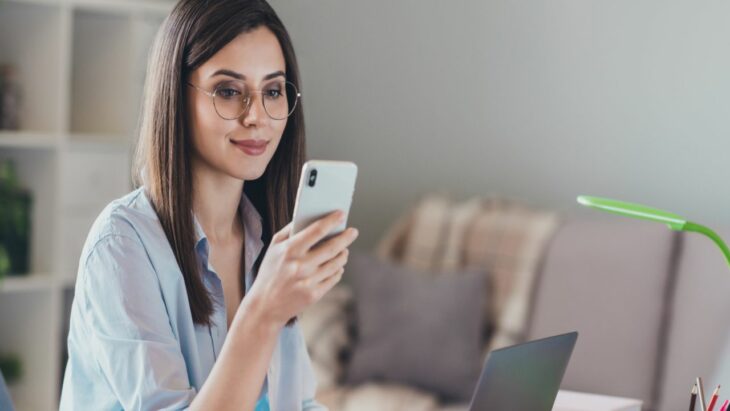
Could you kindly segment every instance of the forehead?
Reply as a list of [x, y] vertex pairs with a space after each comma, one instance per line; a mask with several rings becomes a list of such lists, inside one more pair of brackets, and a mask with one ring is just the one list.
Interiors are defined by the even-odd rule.
[[285, 59], [277, 37], [267, 28], [262, 26], [248, 32], [238, 35], [196, 70], [201, 78], [206, 79], [219, 69], [228, 69], [243, 74], [248, 79], [258, 81], [268, 74], [278, 71], [285, 71]]

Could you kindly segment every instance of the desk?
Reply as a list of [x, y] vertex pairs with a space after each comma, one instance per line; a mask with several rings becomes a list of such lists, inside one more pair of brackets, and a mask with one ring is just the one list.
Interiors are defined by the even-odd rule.
[[561, 390], [558, 394], [552, 411], [641, 411], [642, 401], [633, 399], [583, 393]]

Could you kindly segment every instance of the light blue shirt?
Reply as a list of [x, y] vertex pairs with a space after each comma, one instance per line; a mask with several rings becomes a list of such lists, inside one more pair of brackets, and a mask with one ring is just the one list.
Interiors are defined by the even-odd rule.
[[8, 390], [3, 377], [2, 373], [0, 371], [0, 410], [8, 411], [12, 411], [14, 410]]
[[[184, 279], [162, 227], [143, 188], [139, 188], [107, 206], [92, 226], [81, 255], [71, 314], [68, 342], [68, 359], [61, 396], [60, 410], [98, 409], [103, 410], [132, 410], [187, 409], [207, 378], [220, 352], [227, 334], [226, 310], [221, 280], [208, 260], [209, 250], [207, 239], [195, 217], [196, 242], [195, 250], [203, 269], [201, 274], [212, 299], [214, 310], [210, 326], [195, 325], [192, 320]], [[327, 410], [313, 399], [317, 385], [300, 327], [296, 324], [281, 330], [255, 411]], [[252, 285], [252, 265], [263, 248], [261, 216], [244, 193], [240, 206], [245, 234], [245, 283], [247, 291]]]

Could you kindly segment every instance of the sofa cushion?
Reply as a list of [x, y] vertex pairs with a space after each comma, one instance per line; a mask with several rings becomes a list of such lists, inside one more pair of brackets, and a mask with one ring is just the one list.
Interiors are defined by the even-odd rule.
[[352, 295], [351, 289], [344, 285], [338, 285], [325, 294], [319, 302], [309, 307], [299, 318], [299, 322], [308, 350], [315, 374], [319, 390], [331, 388], [341, 383], [344, 376], [344, 359], [351, 348], [352, 341], [348, 326], [351, 319]]
[[373, 410], [384, 411], [442, 411], [438, 404], [437, 399], [430, 393], [407, 386], [392, 383], [386, 384], [367, 383], [352, 387], [338, 387], [317, 391], [317, 401], [332, 411], [369, 411]]
[[[656, 372], [662, 345], [663, 320], [666, 316], [666, 298], [670, 291], [669, 272], [674, 233], [661, 224], [610, 217], [605, 220], [595, 221], [574, 220], [565, 222], [558, 231], [549, 247], [536, 291], [536, 300], [529, 339], [533, 339], [575, 330], [580, 334], [561, 388], [579, 391], [641, 399], [649, 410], [653, 409]], [[689, 385], [684, 391], [689, 392]]]
[[452, 273], [442, 276], [418, 271], [379, 261], [375, 257], [353, 253], [346, 268], [353, 285], [355, 295], [358, 338], [347, 374], [347, 383], [358, 384], [368, 381], [384, 381], [397, 382], [435, 393], [445, 400], [469, 401], [480, 372], [481, 330], [484, 318], [486, 274], [477, 272]]

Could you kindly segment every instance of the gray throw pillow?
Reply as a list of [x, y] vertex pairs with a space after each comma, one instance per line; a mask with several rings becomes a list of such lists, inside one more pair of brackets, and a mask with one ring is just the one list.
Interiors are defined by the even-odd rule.
[[390, 381], [409, 385], [432, 392], [445, 401], [469, 401], [479, 376], [481, 352], [483, 347], [482, 332], [486, 299], [486, 274], [477, 272], [435, 273], [416, 272], [405, 267], [383, 262], [372, 256], [353, 253], [346, 267], [346, 274], [353, 286], [355, 296], [357, 339], [347, 373], [346, 383], [357, 384], [372, 381]]

